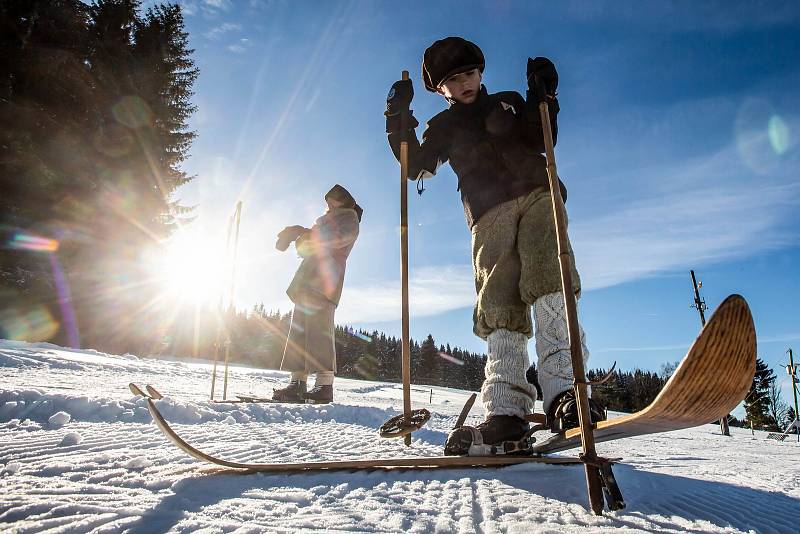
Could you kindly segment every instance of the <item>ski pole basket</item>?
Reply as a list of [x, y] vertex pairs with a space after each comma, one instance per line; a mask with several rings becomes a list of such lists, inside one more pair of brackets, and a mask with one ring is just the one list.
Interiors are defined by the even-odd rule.
[[386, 421], [379, 429], [379, 435], [384, 438], [396, 438], [406, 436], [419, 429], [430, 419], [431, 415], [429, 411], [423, 408], [411, 411], [410, 417], [406, 418], [405, 414], [400, 414]]

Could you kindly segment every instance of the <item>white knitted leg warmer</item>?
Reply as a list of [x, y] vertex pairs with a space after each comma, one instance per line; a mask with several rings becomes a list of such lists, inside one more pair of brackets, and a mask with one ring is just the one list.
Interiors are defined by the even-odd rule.
[[486, 379], [482, 387], [482, 401], [484, 405], [487, 417], [491, 415], [512, 415], [523, 417], [532, 412], [537, 394], [535, 387], [526, 381], [526, 372], [529, 367], [527, 349], [528, 338], [525, 334], [504, 329], [494, 330], [487, 338], [488, 346], [488, 356], [485, 369]]
[[292, 371], [290, 377], [290, 381], [298, 381], [307, 382], [308, 376], [308, 374], [304, 372], [300, 371]]
[[317, 371], [314, 386], [333, 385], [334, 379], [334, 371]]
[[[553, 399], [563, 392], [573, 388], [573, 374], [564, 301], [562, 292], [545, 294], [534, 302], [535, 337], [538, 360], [537, 366], [539, 383], [542, 389], [544, 411], [547, 412]], [[585, 340], [585, 333], [579, 324], [584, 366], [588, 360], [589, 354]]]

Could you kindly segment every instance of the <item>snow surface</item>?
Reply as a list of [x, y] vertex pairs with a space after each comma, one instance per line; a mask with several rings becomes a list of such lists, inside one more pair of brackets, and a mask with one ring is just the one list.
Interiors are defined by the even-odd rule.
[[[443, 388], [412, 385], [412, 403], [433, 411], [432, 420], [414, 436], [412, 447], [377, 437], [376, 428], [403, 409], [399, 384], [337, 379], [335, 405], [212, 404], [208, 399], [211, 373], [208, 363], [157, 360], [67, 349], [51, 345], [0, 340], [0, 532], [417, 532], [421, 533], [570, 532], [798, 532], [800, 523], [800, 443], [765, 440], [765, 433], [732, 428], [733, 437], [722, 437], [715, 425], [598, 444], [599, 454], [625, 458], [614, 470], [629, 507], [597, 517], [589, 512], [582, 466], [519, 465], [502, 468], [332, 472], [319, 474], [242, 474], [200, 462], [188, 456], [166, 440], [152, 423], [144, 400], [131, 395], [127, 383], [152, 384], [167, 396], [158, 406], [180, 435], [203, 451], [241, 462], [281, 462], [440, 454], [443, 442], [469, 392]], [[231, 367], [228, 396], [240, 393], [267, 395], [287, 378], [283, 372]], [[468, 421], [479, 422], [483, 409], [475, 406]], [[217, 383], [218, 396], [223, 388], [221, 373]]]

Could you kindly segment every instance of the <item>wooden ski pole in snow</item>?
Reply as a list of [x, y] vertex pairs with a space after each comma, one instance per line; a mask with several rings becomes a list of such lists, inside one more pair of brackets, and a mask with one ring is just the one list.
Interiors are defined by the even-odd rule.
[[[404, 110], [401, 114], [401, 122], [402, 140], [400, 146], [401, 188], [401, 222], [400, 226], [401, 242], [401, 260], [402, 314], [401, 318], [402, 326], [402, 364], [403, 398], [404, 421], [409, 422], [411, 415], [410, 384], [410, 349], [409, 316], [408, 260], [408, 196], [407, 191], [408, 169], [408, 144], [407, 140], [408, 112]], [[404, 435], [404, 441], [407, 447], [411, 445], [411, 433]], [[409, 72], [404, 70], [401, 77], [402, 80], [409, 80]]]
[[[223, 309], [224, 289], [220, 289], [218, 307], [219, 321], [214, 346], [214, 350], [210, 399], [213, 401], [215, 397], [215, 391], [217, 366], [221, 345], [223, 342], [225, 323], [224, 313]], [[233, 217], [229, 217], [228, 224], [225, 252], [226, 260], [229, 253], [233, 222]]]
[[[576, 397], [578, 409], [578, 417], [581, 431], [582, 451], [581, 458], [585, 465], [590, 507], [596, 515], [602, 514], [604, 502], [603, 481], [601, 477], [600, 462], [596, 454], [587, 389], [588, 384], [586, 380], [577, 314], [577, 308], [570, 268], [569, 243], [563, 198], [560, 191], [554, 152], [554, 146], [548, 105], [545, 100], [538, 104], [543, 131], [547, 167], [557, 239], [560, 271], [565, 306]], [[606, 467], [610, 475], [610, 465]]]
[[[406, 446], [411, 446], [411, 433], [424, 425], [430, 419], [430, 412], [424, 408], [412, 411], [410, 393], [410, 355], [409, 310], [408, 257], [408, 215], [407, 184], [409, 171], [407, 138], [409, 111], [400, 112], [401, 135], [400, 152], [399, 156], [401, 171], [401, 222], [400, 226], [401, 242], [401, 305], [402, 353], [401, 357], [403, 389], [403, 414], [392, 418], [381, 426], [379, 433], [382, 437], [389, 438], [403, 437]], [[408, 71], [402, 71], [402, 80], [409, 80], [409, 75]]]
[[[235, 317], [234, 298], [235, 279], [239, 232], [242, 206], [242, 201], [238, 201], [235, 212], [233, 217], [235, 222], [235, 232], [230, 281], [230, 289], [228, 310], [226, 312], [226, 321]], [[228, 373], [231, 341], [230, 332], [230, 328], [232, 321], [226, 323], [226, 342], [223, 390], [223, 400], [227, 400]]]

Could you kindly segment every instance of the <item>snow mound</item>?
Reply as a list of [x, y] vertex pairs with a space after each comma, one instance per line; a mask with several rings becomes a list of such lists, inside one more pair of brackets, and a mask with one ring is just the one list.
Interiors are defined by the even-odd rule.
[[61, 427], [67, 423], [71, 420], [71, 415], [68, 413], [63, 411], [59, 411], [54, 414], [48, 418], [48, 423], [51, 428], [56, 429]]
[[66, 434], [65, 434], [60, 443], [59, 442], [59, 447], [63, 447], [74, 446], [80, 444], [82, 440], [82, 436], [76, 432], [71, 432]]

